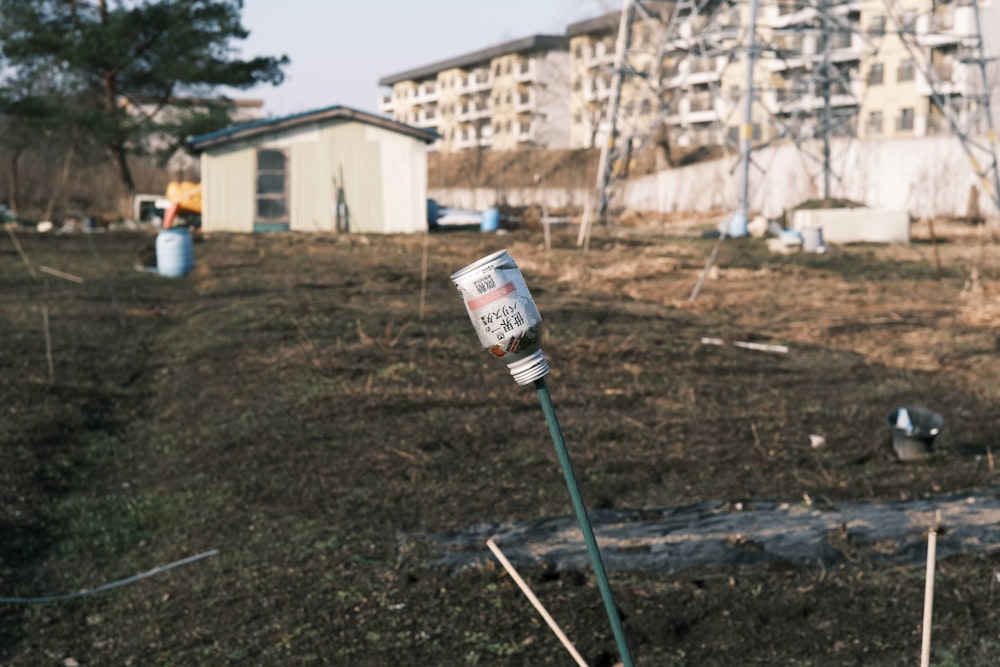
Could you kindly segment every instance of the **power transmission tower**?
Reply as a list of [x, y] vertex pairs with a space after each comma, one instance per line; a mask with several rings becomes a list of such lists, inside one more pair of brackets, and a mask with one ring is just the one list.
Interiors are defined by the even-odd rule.
[[[951, 133], [958, 138], [981, 185], [998, 211], [1000, 211], [1000, 169], [998, 165], [995, 128], [991, 105], [991, 88], [986, 66], [990, 59], [985, 56], [980, 8], [978, 0], [971, 0], [959, 7], [952, 7], [951, 11], [968, 10], [972, 15], [971, 33], [955, 29], [947, 36], [957, 42], [957, 57], [950, 68], [937, 67], [934, 61], [933, 41], [923, 36], [933, 32], [935, 26], [933, 9], [924, 16], [907, 20], [898, 0], [883, 0], [889, 17], [899, 38], [930, 88], [930, 98], [933, 105], [944, 118]], [[973, 76], [968, 76], [967, 68], [962, 83], [956, 82], [956, 64], [973, 69]]]
[[[585, 210], [577, 245], [587, 246], [592, 220], [606, 220], [616, 181], [627, 175], [632, 155], [648, 146], [663, 129], [668, 114], [677, 114], [681, 88], [707, 72], [691, 71], [690, 61], [728, 55], [725, 42], [736, 36], [733, 28], [717, 23], [718, 14], [733, 9], [735, 3], [728, 0], [624, 0], [619, 21], [610, 95], [604, 114], [606, 133], [602, 144], [597, 176], [597, 202], [595, 207]], [[680, 72], [664, 71], [664, 60], [675, 62], [685, 58], [689, 60], [687, 70]], [[633, 43], [634, 27], [639, 21], [650, 38], [641, 45]], [[651, 119], [642, 113], [643, 105], [635, 97], [642, 97], [656, 107]], [[623, 89], [627, 85], [628, 101], [622, 104]], [[716, 67], [710, 74], [716, 79], [722, 73]], [[712, 122], [717, 126], [719, 119], [716, 113]]]
[[[753, 153], [781, 141], [791, 141], [804, 160], [817, 165], [822, 174], [810, 173], [810, 183], [822, 182], [822, 199], [832, 199], [834, 182], [843, 180], [832, 164], [831, 138], [838, 137], [848, 141], [856, 137], [868, 84], [861, 77], [862, 65], [877, 56], [887, 34], [885, 30], [862, 32], [857, 4], [841, 0], [676, 0], [670, 1], [624, 0], [619, 23], [610, 99], [605, 110], [605, 131], [597, 177], [597, 204], [585, 211], [577, 244], [587, 244], [592, 220], [607, 220], [617, 181], [627, 174], [632, 152], [649, 144], [658, 132], [668, 131], [665, 122], [692, 108], [692, 85], [707, 86], [716, 102], [709, 107], [716, 128], [733, 125], [728, 117], [737, 112], [737, 100], [742, 102], [742, 121], [729, 129], [738, 133], [721, 141], [739, 148], [738, 208], [735, 214], [747, 218], [750, 208], [750, 169], [755, 166]], [[922, 44], [913, 22], [901, 19], [900, 0], [883, 0], [896, 34], [931, 89], [931, 100], [962, 145], [982, 186], [1000, 211], [1000, 177], [981, 22], [977, 0], [962, 3], [974, 13], [974, 29], [962, 35], [960, 64], [972, 70], [958, 96], [953, 83], [942, 79], [928, 55], [932, 49]], [[656, 45], [650, 66], [634, 67], [639, 58], [633, 44], [634, 26], [641, 22], [644, 27], [656, 26]], [[622, 105], [624, 90], [632, 97], [641, 88], [657, 102], [658, 114], [643, 125], [628, 103]], [[737, 99], [732, 99], [733, 90], [720, 91], [722, 73], [743, 54], [746, 82]], [[754, 106], [762, 108], [769, 124], [768, 137], [756, 137]], [[773, 9], [760, 35], [756, 21], [760, 3]], [[755, 80], [755, 60], [766, 66], [770, 80]], [[741, 6], [749, 9], [749, 21], [739, 15]], [[818, 141], [820, 145], [818, 157], [808, 148]], [[961, 99], [965, 108], [957, 109], [954, 100]], [[706, 112], [703, 102], [696, 108]]]
[[[859, 26], [850, 20], [851, 4], [834, 0], [809, 0], [790, 6], [795, 10], [778, 15], [770, 32], [772, 43], [764, 50], [769, 51], [772, 72], [785, 77], [785, 83], [769, 93], [770, 100], [764, 105], [780, 132], [771, 143], [786, 139], [792, 141], [803, 158], [815, 164], [821, 172], [822, 192], [817, 195], [828, 201], [833, 195], [833, 180], [843, 181], [834, 168], [831, 153], [831, 139], [835, 137], [849, 139], [854, 137], [863, 95], [860, 89], [860, 64], [878, 52], [878, 45], [860, 31]], [[815, 155], [807, 146], [817, 140], [821, 145], [820, 155]], [[816, 174], [810, 174], [810, 184], [817, 180]], [[779, 11], [790, 5], [779, 5]]]

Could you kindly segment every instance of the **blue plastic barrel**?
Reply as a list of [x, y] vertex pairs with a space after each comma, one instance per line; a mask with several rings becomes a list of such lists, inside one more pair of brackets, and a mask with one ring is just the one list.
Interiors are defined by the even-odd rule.
[[438, 226], [438, 221], [441, 215], [440, 207], [437, 201], [433, 199], [427, 199], [427, 220], [429, 228], [434, 228]]
[[728, 221], [727, 234], [729, 237], [738, 238], [744, 237], [748, 235], [748, 224], [747, 217], [742, 213], [737, 211], [732, 214]]
[[172, 278], [183, 277], [192, 271], [194, 267], [193, 245], [191, 237], [187, 229], [182, 227], [161, 230], [158, 234], [156, 240], [156, 250], [157, 270], [160, 275]]
[[482, 232], [495, 232], [499, 227], [499, 210], [496, 208], [489, 208], [482, 212], [480, 228]]

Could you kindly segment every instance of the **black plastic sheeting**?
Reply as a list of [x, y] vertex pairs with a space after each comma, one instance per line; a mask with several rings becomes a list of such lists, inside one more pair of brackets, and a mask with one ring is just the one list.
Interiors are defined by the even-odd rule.
[[[685, 506], [630, 511], [601, 509], [589, 512], [605, 566], [609, 570], [643, 570], [673, 572], [697, 566], [720, 564], [752, 564], [773, 561], [828, 567], [845, 562], [903, 565], [925, 563], [928, 531], [940, 513], [937, 543], [938, 559], [961, 553], [1000, 551], [1000, 491], [970, 495], [938, 497], [896, 502], [833, 502], [824, 498], [791, 502], [769, 501], [717, 501]], [[590, 566], [576, 516], [569, 515], [514, 525], [483, 523], [458, 532], [438, 534], [410, 534], [400, 536], [401, 546], [417, 540], [429, 545], [432, 564], [454, 570], [480, 566], [493, 559], [485, 543], [491, 536], [507, 558], [516, 566], [547, 566], [559, 569], [584, 569]]]

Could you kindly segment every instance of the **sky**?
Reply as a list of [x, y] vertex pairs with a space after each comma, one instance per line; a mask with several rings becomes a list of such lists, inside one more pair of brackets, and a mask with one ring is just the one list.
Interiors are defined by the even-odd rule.
[[222, 91], [236, 99], [263, 99], [265, 116], [275, 117], [340, 104], [376, 113], [378, 96], [390, 90], [377, 85], [379, 78], [535, 34], [564, 34], [568, 24], [622, 8], [618, 0], [244, 0], [243, 25], [250, 33], [248, 39], [232, 43], [241, 58], [287, 55], [290, 59], [284, 82], [278, 87], [264, 86], [242, 91]]

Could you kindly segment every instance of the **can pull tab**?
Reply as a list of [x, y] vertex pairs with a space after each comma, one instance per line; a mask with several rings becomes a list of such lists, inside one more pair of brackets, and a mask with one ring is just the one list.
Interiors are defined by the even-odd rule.
[[895, 427], [900, 430], [906, 432], [909, 436], [913, 431], [913, 425], [907, 409], [904, 406], [898, 409]]

